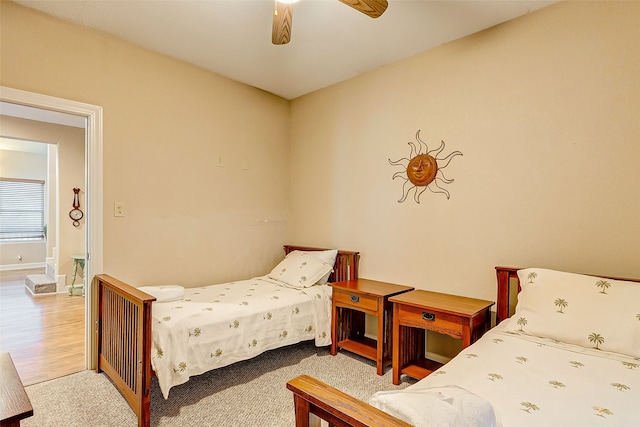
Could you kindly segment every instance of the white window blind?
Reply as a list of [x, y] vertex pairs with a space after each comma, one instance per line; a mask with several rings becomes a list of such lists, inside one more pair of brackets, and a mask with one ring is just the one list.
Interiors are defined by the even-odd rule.
[[24, 180], [15, 180], [0, 178], [0, 241], [33, 240], [39, 240], [44, 238], [44, 181]]

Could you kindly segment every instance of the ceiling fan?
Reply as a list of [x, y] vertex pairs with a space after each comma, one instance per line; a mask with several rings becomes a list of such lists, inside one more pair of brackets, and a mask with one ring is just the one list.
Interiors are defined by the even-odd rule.
[[[293, 3], [299, 0], [275, 0], [273, 23], [272, 30], [272, 43], [275, 45], [281, 45], [286, 44], [290, 41], [291, 37], [292, 19]], [[388, 5], [387, 0], [337, 0], [373, 18], [377, 18], [384, 13]]]

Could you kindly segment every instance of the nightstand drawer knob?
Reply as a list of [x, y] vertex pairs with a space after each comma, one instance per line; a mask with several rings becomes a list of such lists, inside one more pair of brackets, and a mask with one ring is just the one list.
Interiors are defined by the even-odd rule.
[[360, 297], [356, 295], [351, 295], [350, 298], [351, 302], [356, 303], [358, 303], [360, 301]]
[[422, 312], [422, 319], [424, 320], [431, 321], [435, 321], [436, 316], [434, 313]]

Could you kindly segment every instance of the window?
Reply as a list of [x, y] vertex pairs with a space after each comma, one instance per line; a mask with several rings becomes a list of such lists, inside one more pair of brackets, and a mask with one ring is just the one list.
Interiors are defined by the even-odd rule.
[[0, 242], [34, 240], [42, 240], [44, 236], [44, 181], [0, 178]]

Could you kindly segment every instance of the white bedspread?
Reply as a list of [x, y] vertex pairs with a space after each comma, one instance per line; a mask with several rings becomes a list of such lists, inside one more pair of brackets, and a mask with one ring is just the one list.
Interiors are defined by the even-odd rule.
[[184, 383], [192, 376], [254, 357], [268, 350], [312, 339], [320, 346], [330, 344], [331, 287], [324, 285], [318, 285], [303, 289], [292, 289], [281, 286], [275, 281], [265, 278], [256, 278], [247, 280], [198, 288], [185, 289], [184, 300], [152, 304], [153, 323], [152, 330], [152, 366], [156, 373], [163, 396], [167, 398], [171, 387]]
[[[496, 414], [498, 425], [523, 427], [530, 426], [640, 426], [640, 360], [630, 357], [542, 339], [501, 332], [502, 327], [498, 326], [489, 332], [478, 342], [464, 350], [450, 362], [421, 381], [405, 389], [410, 394], [408, 409], [412, 417], [417, 406], [415, 393], [433, 394], [434, 387], [445, 387], [455, 385], [483, 398], [491, 404]], [[419, 415], [427, 419], [431, 416], [427, 411]]]

